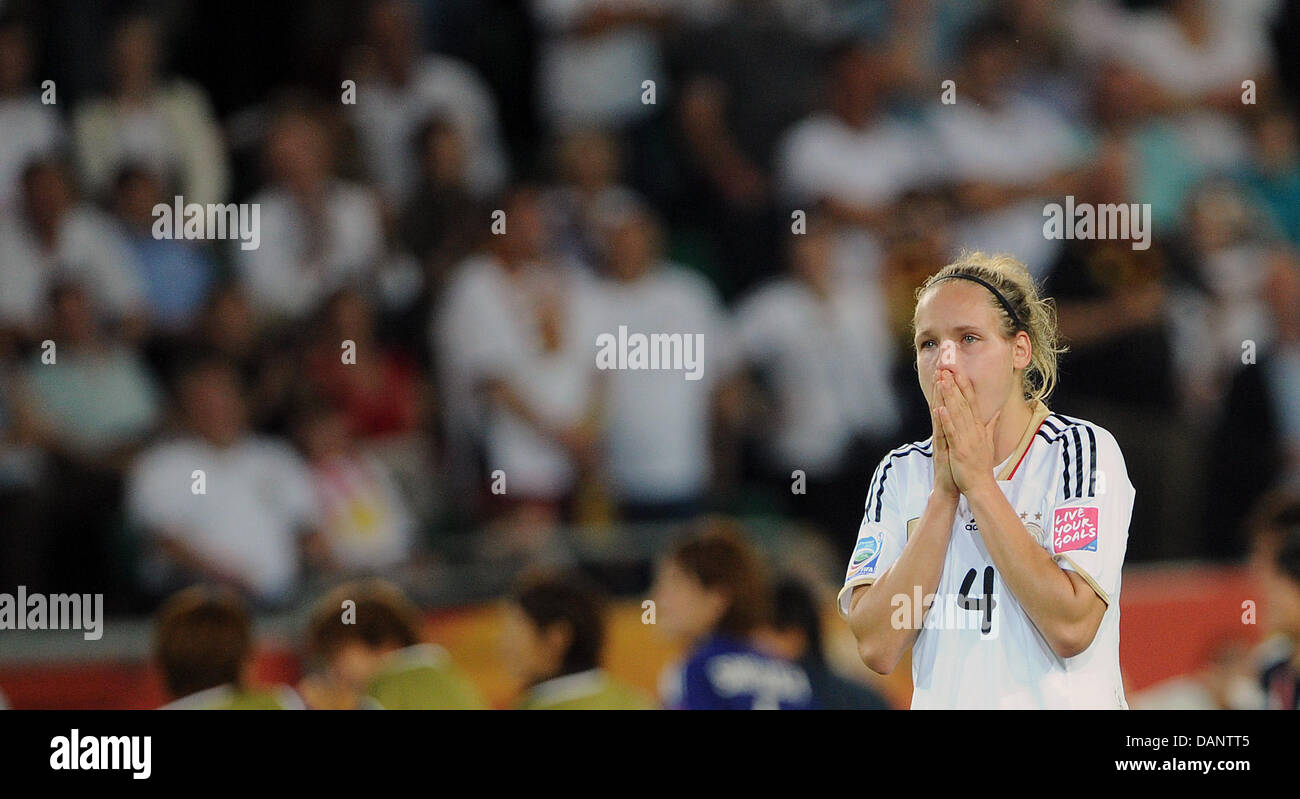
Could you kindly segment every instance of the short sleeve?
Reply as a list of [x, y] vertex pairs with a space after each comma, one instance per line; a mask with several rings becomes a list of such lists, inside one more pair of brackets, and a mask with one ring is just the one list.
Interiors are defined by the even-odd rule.
[[1045, 518], [1051, 521], [1047, 532], [1053, 556], [1062, 569], [1079, 573], [1108, 605], [1118, 594], [1135, 494], [1117, 443], [1109, 432], [1088, 424], [1078, 424], [1064, 431], [1053, 502]]
[[838, 595], [838, 605], [841, 615], [847, 617], [854, 587], [870, 584], [899, 557], [906, 542], [906, 525], [901, 513], [901, 457], [890, 453], [880, 462], [870, 482], [863, 515], [855, 545], [850, 558], [843, 586]]

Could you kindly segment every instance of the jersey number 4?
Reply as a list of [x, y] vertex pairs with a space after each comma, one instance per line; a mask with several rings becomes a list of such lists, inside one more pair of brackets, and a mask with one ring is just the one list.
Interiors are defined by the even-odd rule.
[[970, 591], [974, 584], [977, 574], [977, 570], [973, 568], [968, 571], [962, 583], [957, 601], [958, 605], [963, 609], [983, 612], [983, 617], [981, 623], [981, 632], [986, 635], [991, 632], [992, 618], [992, 612], [996, 605], [993, 595], [994, 577], [994, 570], [992, 566], [986, 566], [983, 572], [983, 595], [971, 597]]

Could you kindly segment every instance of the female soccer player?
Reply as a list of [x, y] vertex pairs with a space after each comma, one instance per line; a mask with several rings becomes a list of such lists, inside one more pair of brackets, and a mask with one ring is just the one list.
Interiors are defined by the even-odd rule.
[[931, 411], [932, 437], [891, 451], [879, 464], [869, 486], [864, 516], [839, 602], [857, 640], [862, 660], [875, 671], [888, 674], [911, 648], [915, 708], [1127, 708], [1118, 662], [1120, 577], [1134, 495], [1118, 445], [1110, 433], [1096, 424], [1051, 412], [1044, 403], [1055, 382], [1058, 347], [1053, 303], [1039, 294], [1025, 266], [1009, 256], [965, 253], [919, 287], [913, 323], [919, 384]]

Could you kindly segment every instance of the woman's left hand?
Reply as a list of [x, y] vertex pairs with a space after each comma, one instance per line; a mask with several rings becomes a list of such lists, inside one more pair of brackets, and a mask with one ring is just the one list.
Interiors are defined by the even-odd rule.
[[955, 376], [951, 371], [941, 370], [938, 382], [941, 403], [939, 413], [948, 445], [950, 466], [954, 481], [961, 493], [966, 494], [990, 484], [996, 484], [994, 476], [994, 433], [1001, 411], [996, 412], [987, 424], [979, 423], [969, 399], [975, 395], [968, 378]]

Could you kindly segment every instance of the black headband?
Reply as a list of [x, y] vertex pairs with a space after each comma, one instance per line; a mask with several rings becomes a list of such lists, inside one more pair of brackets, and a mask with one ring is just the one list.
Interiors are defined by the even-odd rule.
[[936, 278], [930, 285], [941, 281], [955, 278], [968, 280], [980, 284], [990, 291], [996, 298], [1012, 320], [1016, 330], [1027, 330], [1027, 327], [1023, 324], [1010, 303], [998, 289], [988, 282], [976, 276], [965, 273], [955, 273]]

